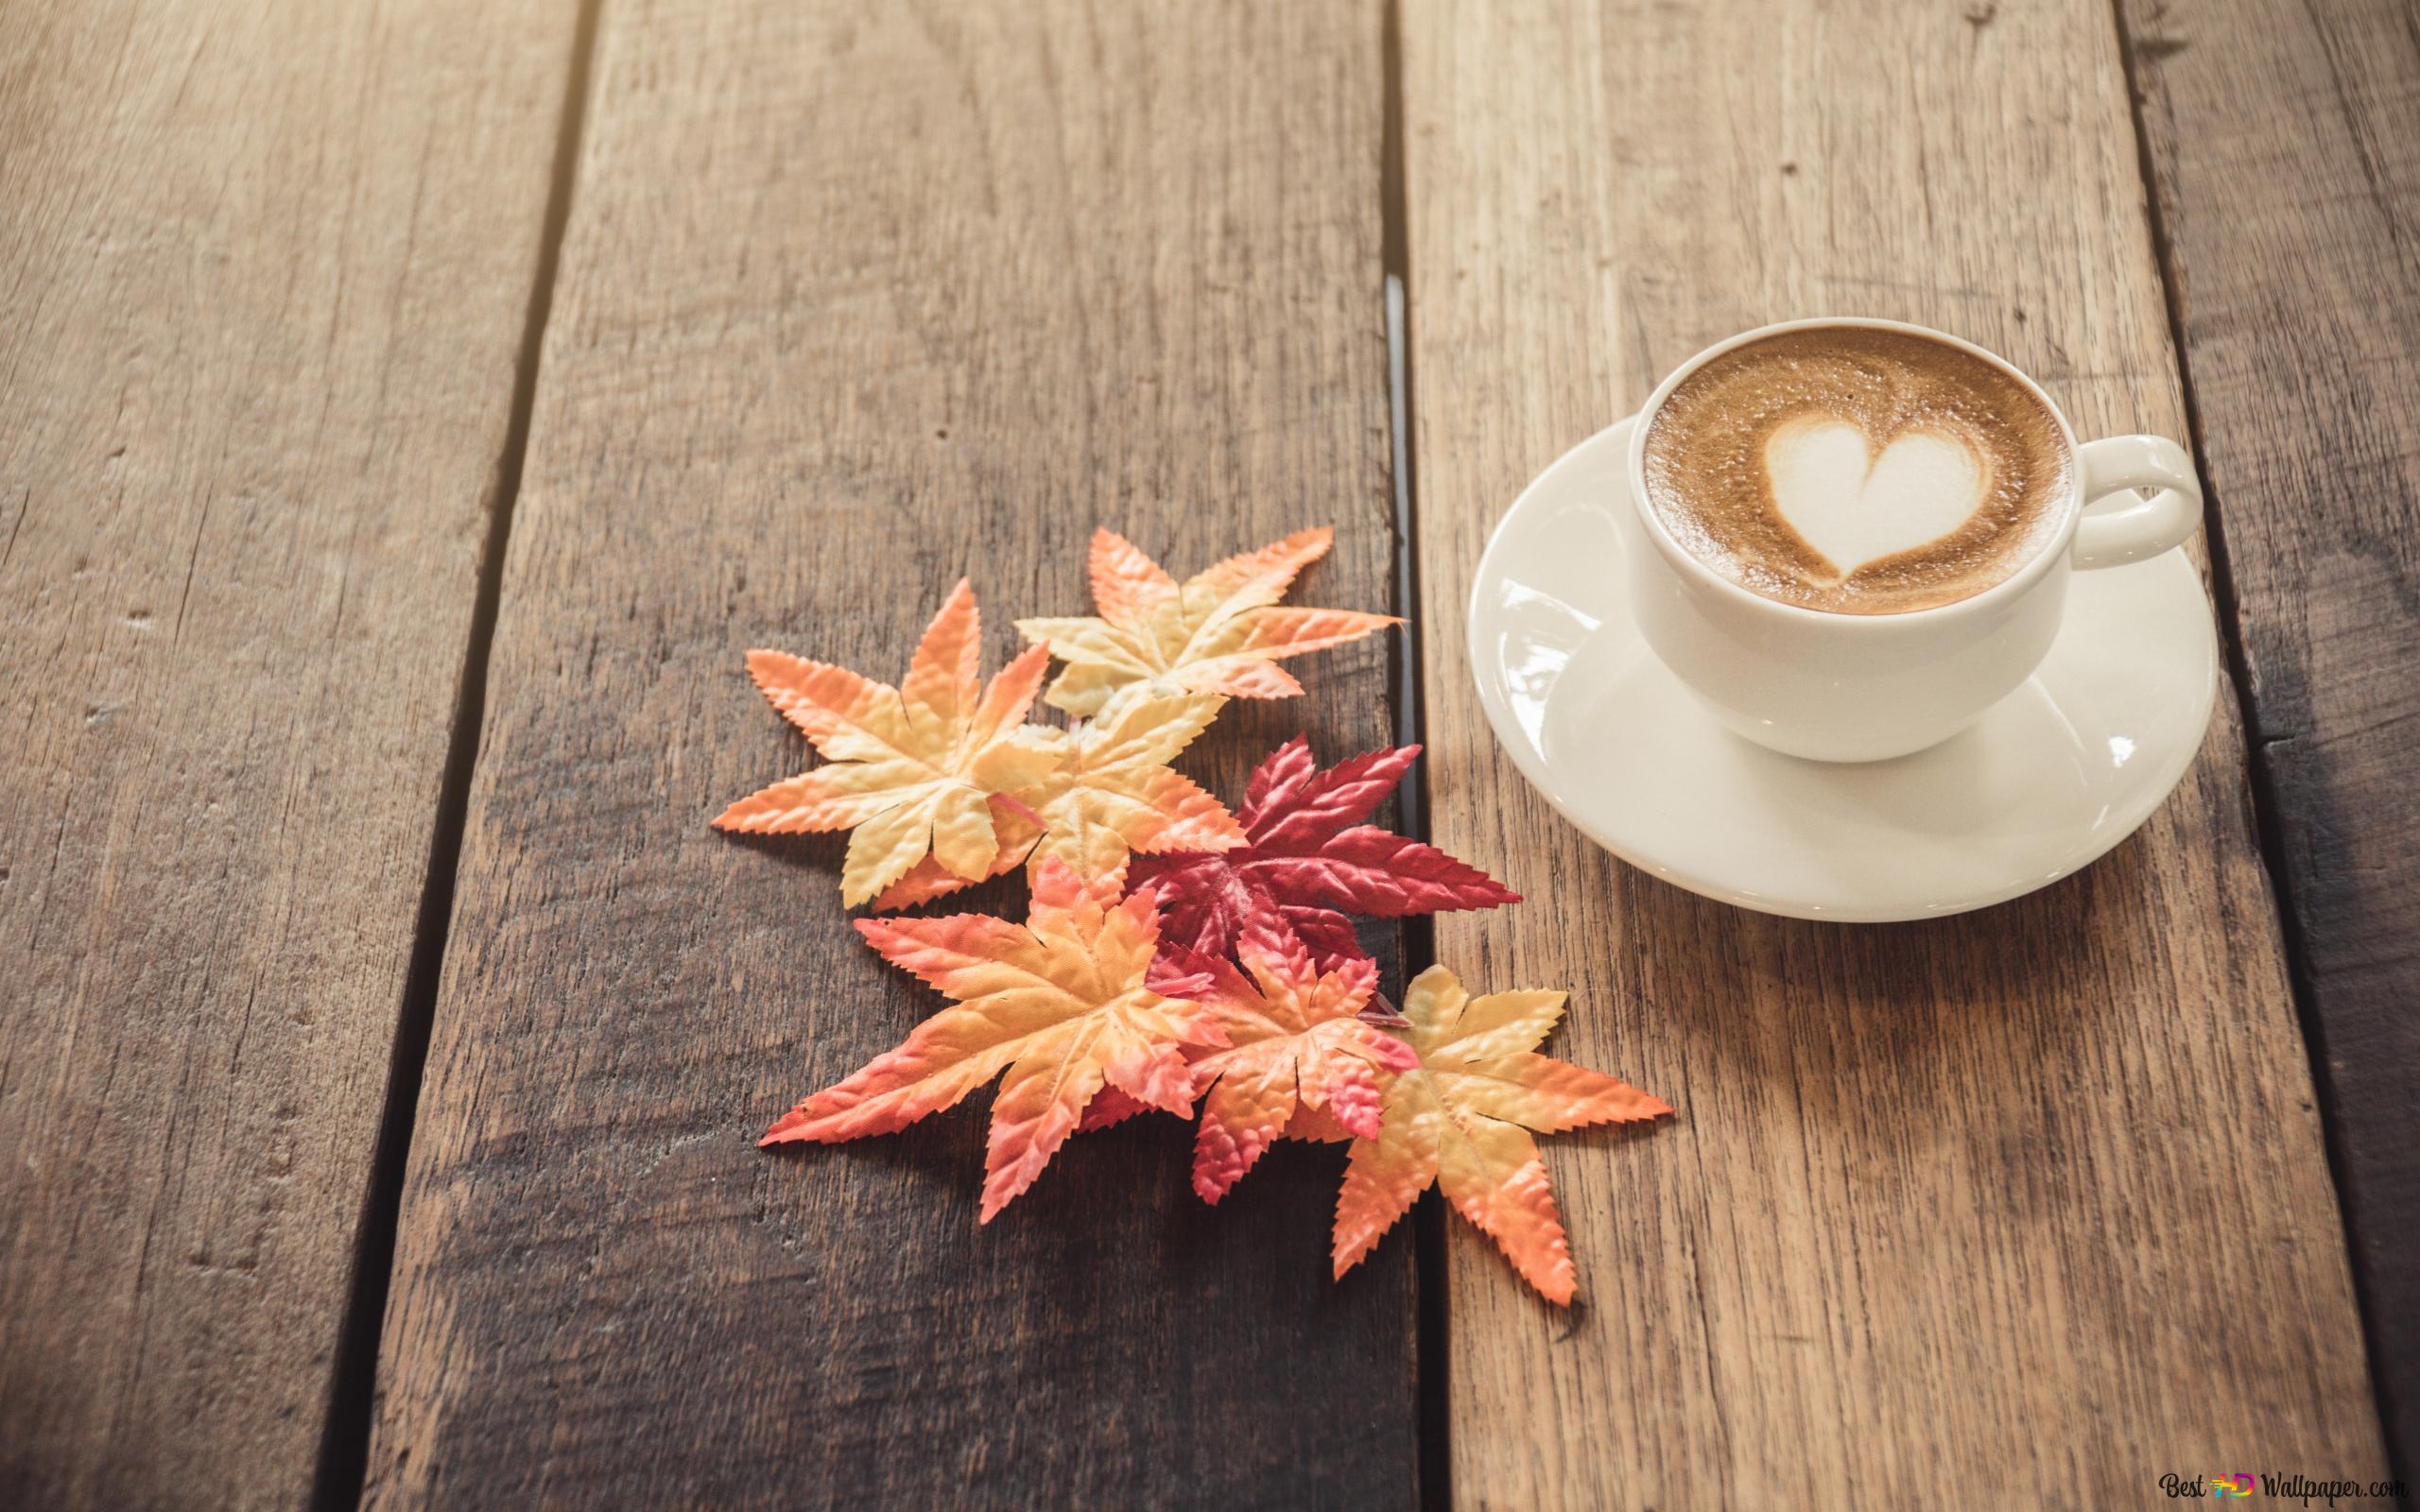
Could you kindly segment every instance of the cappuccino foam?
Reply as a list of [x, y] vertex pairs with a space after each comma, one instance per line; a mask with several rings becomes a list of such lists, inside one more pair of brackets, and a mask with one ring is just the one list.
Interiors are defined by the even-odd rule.
[[1976, 594], [2014, 575], [2055, 536], [2073, 487], [2073, 455], [2057, 420], [2027, 385], [1993, 362], [1937, 339], [1877, 328], [1837, 326], [1787, 331], [1731, 349], [1687, 375], [1651, 420], [1643, 449], [1647, 500], [1669, 534], [1692, 556], [1736, 584], [1776, 601], [1831, 612], [1884, 615], [1943, 606]]

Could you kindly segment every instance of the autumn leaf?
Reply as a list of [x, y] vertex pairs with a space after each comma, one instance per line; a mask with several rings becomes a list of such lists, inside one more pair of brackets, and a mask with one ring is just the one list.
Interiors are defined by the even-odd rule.
[[[1168, 996], [1200, 997], [1209, 979], [1201, 963], [1186, 953], [1162, 949], [1146, 976], [1146, 985]], [[1155, 1108], [1112, 1087], [1105, 1087], [1092, 1101], [1079, 1125], [1079, 1132], [1089, 1132], [1116, 1125]], [[1194, 1046], [1185, 1052], [1189, 1059], [1198, 1059], [1210, 1051]], [[1317, 1136], [1289, 1129], [1288, 1137], [1309, 1138]], [[1339, 1129], [1334, 1137], [1339, 1140], [1351, 1138]]]
[[1104, 1089], [1088, 1107], [1079, 1125], [1079, 1132], [1089, 1132], [1113, 1126], [1139, 1114], [1154, 1110], [1150, 1107], [1113, 1089]]
[[1339, 1278], [1364, 1257], [1423, 1191], [1436, 1183], [1452, 1205], [1495, 1240], [1526, 1280], [1553, 1303], [1568, 1304], [1575, 1285], [1568, 1246], [1532, 1134], [1669, 1115], [1668, 1105], [1617, 1079], [1532, 1052], [1561, 1018], [1566, 995], [1560, 992], [1505, 992], [1469, 999], [1455, 974], [1442, 966], [1421, 972], [1405, 995], [1406, 1042], [1418, 1057], [1419, 1068], [1393, 1075], [1384, 1089], [1379, 1136], [1355, 1140], [1334, 1219], [1334, 1270]]
[[[1226, 700], [1216, 696], [1121, 699], [1098, 717], [1068, 730], [1030, 730], [1035, 747], [1055, 758], [1053, 767], [1041, 781], [997, 801], [1004, 816], [994, 824], [1002, 844], [992, 870], [1006, 871], [1029, 854], [1032, 867], [1055, 856], [1112, 897], [1123, 886], [1130, 852], [1217, 851], [1244, 843], [1243, 830], [1219, 800], [1167, 765], [1209, 725]], [[904, 906], [948, 893], [975, 880], [954, 873], [936, 857], [920, 864], [875, 902], [878, 908]]]
[[1276, 664], [1277, 660], [1355, 640], [1400, 621], [1389, 616], [1343, 610], [1276, 607], [1301, 570], [1329, 550], [1334, 531], [1321, 526], [1221, 562], [1180, 584], [1132, 544], [1107, 529], [1096, 530], [1090, 549], [1089, 573], [1098, 616], [1019, 620], [1019, 633], [1068, 663], [1046, 696], [1046, 702], [1078, 715], [1095, 715], [1117, 694], [1132, 687], [1147, 696], [1195, 692], [1270, 699], [1301, 694], [1302, 684]]
[[1226, 1040], [1211, 1009], [1170, 994], [1205, 988], [1205, 980], [1152, 973], [1160, 929], [1153, 900], [1148, 891], [1107, 904], [1069, 867], [1050, 856], [1038, 868], [1027, 924], [979, 915], [856, 921], [857, 929], [881, 954], [957, 1002], [920, 1024], [902, 1044], [839, 1083], [804, 1100], [772, 1126], [760, 1143], [835, 1143], [897, 1131], [1002, 1075], [993, 1112], [979, 1218], [986, 1222], [1028, 1187], [1071, 1132], [1097, 1093], [1112, 1088], [1142, 1105], [1185, 1115], [1194, 1103], [1187, 1048], [1221, 1048]]
[[1323, 1138], [1329, 1128], [1368, 1139], [1381, 1134], [1379, 1070], [1410, 1071], [1419, 1064], [1409, 1044], [1363, 1017], [1376, 985], [1376, 964], [1365, 958], [1348, 959], [1327, 973], [1315, 970], [1307, 948], [1283, 925], [1263, 922], [1248, 929], [1236, 944], [1248, 979], [1223, 959], [1194, 957], [1211, 986], [1195, 999], [1212, 1010], [1233, 1047], [1198, 1059], [1193, 1068], [1195, 1090], [1204, 1094], [1193, 1169], [1194, 1190], [1214, 1205], [1302, 1115], [1325, 1115], [1310, 1137]]
[[978, 685], [980, 626], [974, 593], [962, 577], [925, 631], [900, 689], [846, 670], [769, 650], [749, 653], [750, 674], [777, 710], [809, 738], [824, 764], [735, 802], [712, 822], [727, 832], [771, 833], [853, 830], [841, 876], [843, 902], [852, 907], [878, 894], [927, 857], [938, 870], [959, 879], [978, 880], [993, 871], [999, 847], [992, 795], [1032, 785], [1063, 759], [1022, 723], [1047, 666], [1039, 649], [1022, 654], [985, 686]]
[[[1283, 1129], [1283, 1139], [1317, 1143], [1345, 1143], [1356, 1137], [1324, 1109], [1298, 1104], [1293, 1115]], [[1088, 1132], [1115, 1125], [1131, 1118], [1154, 1109], [1109, 1087], [1095, 1097], [1079, 1126], [1079, 1132]], [[1383, 1023], [1398, 1017], [1374, 1009], [1362, 1015], [1369, 1022]]]
[[[989, 875], [1000, 876], [1024, 865], [1043, 833], [1039, 816], [1028, 806], [1009, 795], [994, 795], [991, 800], [997, 849]], [[961, 890], [983, 879], [959, 877], [930, 855], [913, 867], [872, 901], [875, 911], [890, 911], [912, 906]]]
[[1122, 887], [1130, 852], [1219, 851], [1244, 843], [1243, 830], [1219, 800], [1167, 765], [1209, 725], [1226, 700], [1218, 696], [1132, 698], [1047, 743], [1061, 758], [1046, 778], [1017, 795], [1038, 814], [1044, 830], [1034, 853], [1036, 861], [1055, 856], [1080, 871], [1096, 886]]
[[1170, 941], [1204, 955], [1227, 954], [1249, 927], [1281, 924], [1301, 936], [1322, 966], [1361, 954], [1348, 914], [1388, 918], [1441, 911], [1493, 907], [1519, 898], [1486, 874], [1425, 843], [1362, 823], [1393, 788], [1421, 749], [1416, 746], [1369, 752], [1320, 771], [1304, 738], [1298, 737], [1272, 753], [1253, 774], [1239, 819], [1245, 843], [1216, 853], [1160, 855], [1136, 862], [1132, 885], [1157, 887], [1167, 908], [1165, 931]]

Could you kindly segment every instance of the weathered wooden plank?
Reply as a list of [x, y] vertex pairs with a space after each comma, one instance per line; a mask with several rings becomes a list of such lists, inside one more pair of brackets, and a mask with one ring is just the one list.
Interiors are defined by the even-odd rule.
[[[1413, 1474], [1409, 1242], [1339, 1287], [1326, 1278], [1326, 1226], [1341, 1153], [1284, 1151], [1212, 1213], [1185, 1189], [1186, 1133], [1165, 1118], [1079, 1140], [991, 1227], [974, 1221], [985, 1097], [895, 1138], [797, 1155], [752, 1147], [770, 1116], [891, 1044], [939, 1001], [862, 947], [838, 904], [837, 842], [739, 842], [706, 828], [722, 804], [806, 760], [742, 676], [743, 649], [771, 644], [893, 678], [952, 580], [971, 569], [997, 665], [1015, 613], [1081, 611], [1085, 536], [1108, 521], [1183, 571], [1301, 525], [1333, 520], [1338, 550], [1303, 581], [1305, 600], [1383, 608], [1391, 564], [1378, 187], [1382, 89], [1376, 12], [1369, 8], [614, 4], [608, 7], [493, 659], [493, 693], [401, 1227], [369, 1491], [372, 1504], [1044, 1505], [1405, 1504]], [[1231, 710], [1184, 766], [1233, 797], [1250, 762], [1303, 722], [1331, 753], [1387, 739], [1386, 647], [1323, 652], [1300, 703]], [[1021, 886], [977, 899], [1014, 916]]]
[[202, 6], [10, 5], [0, 36], [0, 1503], [20, 1507], [297, 1505], [312, 1485], [430, 847], [542, 232], [573, 25], [559, 7], [447, 3], [398, 18], [314, 3]]
[[2249, 679], [2252, 752], [2272, 814], [2326, 1102], [2393, 1450], [2407, 1479], [2420, 1464], [2420, 782], [2411, 745], [2420, 705], [2420, 29], [2411, 4], [2377, 0], [2302, 6], [2253, 0], [2174, 0], [2125, 7], [2204, 469], [2222, 524], [2235, 616]]
[[[1451, 1238], [1453, 1499], [1468, 1506], [1921, 1505], [2006, 1486], [2045, 1506], [2119, 1506], [2156, 1495], [2161, 1473], [2244, 1467], [2384, 1473], [2336, 1211], [2229, 709], [2194, 773], [2146, 832], [2077, 878], [2014, 904], [1928, 925], [1854, 928], [1779, 921], [1697, 900], [1610, 861], [1552, 816], [1488, 746], [1454, 615], [1431, 610], [1426, 642], [1435, 834], [1535, 899], [1521, 909], [1439, 920], [1439, 954], [1496, 983], [1573, 988], [1567, 1051], [1673, 1097], [1681, 1124], [1649, 1138], [1564, 1139], [1548, 1155], [1582, 1261], [1585, 1310], [1552, 1316], [1466, 1228]], [[1709, 5], [1443, 5], [1406, 11], [1406, 105], [1421, 562], [1434, 602], [1464, 589], [1489, 526], [1539, 467], [1640, 400], [1659, 374], [1709, 340], [1771, 318], [1831, 311], [1907, 318], [1976, 336], [2040, 374], [2087, 433], [2184, 425], [2111, 14], [2090, 0], [2009, 0], [1962, 7], [1723, 0]]]

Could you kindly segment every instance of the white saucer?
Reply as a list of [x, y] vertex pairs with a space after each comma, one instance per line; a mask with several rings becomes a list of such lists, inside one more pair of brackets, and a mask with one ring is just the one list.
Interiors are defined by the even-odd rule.
[[2191, 764], [2210, 720], [2219, 672], [2213, 616], [2198, 573], [2181, 551], [2124, 567], [2073, 574], [2065, 627], [2034, 678], [1956, 738], [1915, 755], [1860, 766], [1814, 763], [1768, 751], [1720, 729], [1644, 644], [1624, 604], [1623, 542], [1613, 510], [1626, 508], [1628, 419], [1577, 446], [1531, 483], [1496, 527], [1473, 584], [1467, 631], [1470, 660], [1489, 721], [1525, 776], [1581, 831], [1634, 867], [1711, 898], [1772, 914], [1845, 921], [1902, 920], [1960, 913], [2026, 894], [2086, 866], [2132, 833], [2160, 805]]

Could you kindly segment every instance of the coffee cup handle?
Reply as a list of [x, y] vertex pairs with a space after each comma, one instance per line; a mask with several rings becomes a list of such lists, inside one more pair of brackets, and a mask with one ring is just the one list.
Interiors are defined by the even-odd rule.
[[[2073, 566], [2085, 570], [2118, 566], [2153, 557], [2183, 544], [2199, 528], [2204, 500], [2190, 455], [2175, 441], [2156, 436], [2130, 435], [2091, 441], [2077, 449], [2083, 485], [2085, 513], [2080, 519], [2072, 550]], [[2147, 488], [2160, 490], [2105, 511], [2093, 507], [2110, 495]]]

